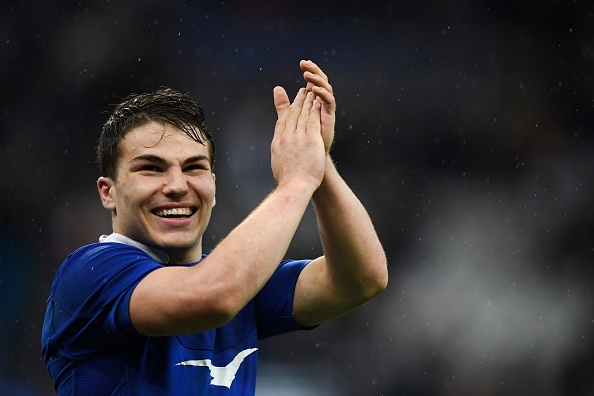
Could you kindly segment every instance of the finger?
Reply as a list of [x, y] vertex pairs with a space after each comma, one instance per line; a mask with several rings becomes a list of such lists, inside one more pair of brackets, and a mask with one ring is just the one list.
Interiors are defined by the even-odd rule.
[[273, 90], [273, 95], [275, 106], [277, 112], [278, 118], [275, 125], [274, 134], [275, 138], [281, 135], [285, 131], [288, 118], [290, 114], [290, 106], [288, 96], [284, 88], [280, 87], [275, 87]]
[[320, 134], [321, 130], [321, 103], [319, 99], [313, 95], [312, 95], [315, 99], [313, 100], [307, 124], [307, 133], [315, 133]]
[[304, 80], [307, 82], [308, 86], [317, 86], [322, 87], [326, 89], [330, 92], [332, 93], [333, 89], [331, 85], [328, 81], [327, 78], [325, 78], [317, 74], [313, 73], [309, 71], [305, 71], [303, 74]]
[[307, 82], [306, 90], [313, 92], [321, 99], [323, 106], [326, 111], [330, 113], [335, 111], [336, 105], [331, 84], [327, 80], [327, 78], [324, 74], [324, 77], [313, 73], [309, 71], [304, 71], [304, 78]]
[[323, 78], [326, 82], [328, 79], [327, 75], [323, 72], [319, 66], [310, 60], [303, 60], [301, 61], [300, 62], [300, 67], [304, 72], [308, 71]]
[[285, 89], [279, 86], [275, 86], [273, 90], [273, 96], [275, 108], [277, 112], [277, 116], [280, 118], [283, 113], [290, 107], [290, 101], [286, 92]]
[[324, 110], [331, 113], [335, 111], [336, 107], [336, 101], [334, 96], [331, 91], [329, 91], [325, 88], [318, 86], [313, 86], [312, 91], [321, 101], [323, 105]]
[[296, 132], [302, 132], [307, 133], [307, 127], [311, 112], [315, 96], [312, 92], [307, 92], [306, 96], [299, 118], [296, 130]]
[[300, 88], [293, 102], [288, 109], [289, 110], [282, 114], [287, 114], [285, 126], [285, 131], [294, 131], [297, 126], [298, 120], [301, 113], [304, 102], [306, 97], [305, 92], [305, 88]]

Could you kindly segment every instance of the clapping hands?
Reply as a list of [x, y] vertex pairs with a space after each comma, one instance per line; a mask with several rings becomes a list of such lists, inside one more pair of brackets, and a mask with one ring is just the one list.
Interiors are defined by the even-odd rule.
[[292, 104], [284, 88], [278, 86], [274, 88], [274, 102], [278, 117], [273, 140], [271, 147], [273, 173], [279, 185], [294, 178], [304, 178], [311, 181], [316, 189], [323, 179], [325, 167], [325, 156], [329, 153], [334, 137], [335, 115], [336, 104], [328, 78], [316, 64], [310, 61], [301, 61], [300, 65], [306, 82], [306, 87], [300, 89]]

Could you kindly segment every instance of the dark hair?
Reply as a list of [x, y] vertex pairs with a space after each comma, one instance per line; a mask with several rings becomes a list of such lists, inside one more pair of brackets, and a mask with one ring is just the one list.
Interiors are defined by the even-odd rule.
[[187, 95], [167, 87], [163, 87], [151, 93], [145, 94], [131, 94], [115, 107], [114, 111], [103, 126], [97, 146], [97, 158], [102, 176], [106, 176], [115, 180], [116, 176], [116, 163], [120, 155], [120, 144], [122, 140], [129, 131], [152, 121], [166, 122], [181, 130], [195, 141], [203, 145], [208, 144], [211, 167], [214, 167], [215, 153], [215, 146], [213, 136], [206, 125], [203, 110], [196, 102]]

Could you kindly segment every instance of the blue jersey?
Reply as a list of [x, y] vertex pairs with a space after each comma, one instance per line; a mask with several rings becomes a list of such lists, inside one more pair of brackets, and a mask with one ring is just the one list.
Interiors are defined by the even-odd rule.
[[283, 261], [261, 291], [227, 324], [214, 330], [197, 334], [161, 337], [147, 337], [137, 332], [131, 322], [128, 309], [131, 294], [137, 284], [149, 273], [163, 266], [159, 261], [159, 254], [131, 240], [132, 244], [105, 242], [84, 246], [71, 254], [57, 271], [50, 292], [42, 333], [42, 353], [59, 395], [253, 395], [255, 391], [258, 339], [301, 329], [292, 316], [293, 299], [297, 278], [308, 261]]

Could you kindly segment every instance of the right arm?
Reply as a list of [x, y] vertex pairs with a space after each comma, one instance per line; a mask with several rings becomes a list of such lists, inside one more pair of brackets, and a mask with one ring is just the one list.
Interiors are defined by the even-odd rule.
[[[315, 190], [320, 184], [325, 170], [325, 152], [320, 130], [320, 105], [318, 101], [314, 102], [314, 96], [300, 91], [290, 108], [277, 121], [271, 149], [272, 170], [278, 185], [257, 208], [222, 241], [199, 265], [188, 267], [167, 267], [156, 270], [148, 275], [136, 286], [130, 301], [130, 317], [135, 328], [141, 333], [147, 335], [168, 335], [200, 332], [217, 328], [229, 321], [253, 298], [269, 279], [284, 256]], [[276, 87], [274, 96], [276, 102], [286, 96], [282, 88]]]

